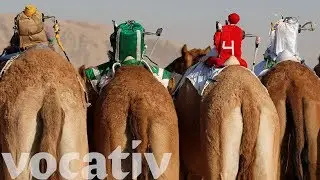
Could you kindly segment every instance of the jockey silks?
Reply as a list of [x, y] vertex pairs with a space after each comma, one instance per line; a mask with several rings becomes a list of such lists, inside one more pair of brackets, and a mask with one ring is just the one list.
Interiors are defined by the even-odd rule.
[[247, 64], [245, 60], [241, 58], [242, 54], [242, 42], [244, 33], [242, 29], [236, 25], [227, 25], [223, 26], [221, 31], [217, 31], [214, 36], [214, 44], [216, 48], [219, 55], [218, 57], [210, 57], [207, 61], [208, 66], [223, 67], [225, 62], [233, 55], [237, 58], [241, 66], [247, 67]]
[[15, 22], [18, 29], [19, 41], [19, 45], [21, 49], [25, 49], [36, 44], [41, 43], [48, 43], [48, 41], [44, 27], [43, 18], [43, 14], [37, 11], [30, 17], [29, 17], [23, 12], [22, 12], [15, 17]]

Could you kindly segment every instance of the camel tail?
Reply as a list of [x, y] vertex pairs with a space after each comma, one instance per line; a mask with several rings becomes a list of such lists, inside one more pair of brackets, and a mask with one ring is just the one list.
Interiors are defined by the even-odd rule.
[[[57, 96], [57, 92], [53, 89], [51, 89], [44, 98], [43, 105], [40, 111], [40, 115], [43, 125], [43, 129], [41, 142], [40, 147], [40, 152], [43, 152], [51, 154], [58, 161], [59, 154], [58, 153], [59, 144], [60, 142], [63, 128], [65, 116], [64, 112], [60, 104], [60, 102]], [[46, 169], [45, 165], [41, 162], [41, 169], [44, 170]]]
[[252, 168], [251, 168], [255, 159], [255, 151], [256, 143], [258, 138], [260, 119], [260, 115], [259, 108], [258, 108], [254, 106], [255, 102], [251, 102], [255, 100], [253, 100], [245, 99], [242, 104], [241, 110], [243, 122], [243, 130], [240, 148], [239, 167], [239, 172], [238, 177], [241, 179], [248, 179], [251, 175], [252, 177]]
[[290, 120], [293, 125], [293, 135], [294, 139], [292, 139], [294, 145], [293, 148], [293, 161], [295, 172], [295, 176], [299, 179], [303, 179], [304, 175], [303, 172], [302, 159], [303, 161], [302, 155], [306, 154], [303, 152], [305, 145], [305, 124], [303, 115], [304, 113], [303, 107], [303, 103], [301, 98], [294, 97], [290, 97], [288, 98], [287, 109], [288, 118], [287, 122], [289, 123]]
[[[177, 119], [172, 113], [152, 116], [148, 115], [151, 112], [150, 107], [142, 106], [138, 107], [134, 105], [132, 110], [131, 117], [132, 122], [134, 139], [142, 141], [139, 145], [134, 151], [142, 154], [143, 156], [145, 153], [149, 154], [147, 161], [147, 157], [143, 157], [142, 162], [142, 179], [148, 180], [149, 179], [179, 179], [179, 149]], [[166, 121], [173, 124], [162, 123]], [[151, 153], [155, 157], [151, 158]], [[150, 114], [156, 114], [155, 112]], [[151, 163], [155, 161], [155, 164]], [[141, 107], [145, 107], [141, 109]], [[145, 111], [148, 110], [149, 112]]]
[[[131, 130], [132, 140], [137, 141], [135, 142], [140, 142], [138, 146], [133, 144], [132, 143], [132, 148], [134, 153], [141, 153], [139, 154], [150, 153], [147, 151], [150, 151], [149, 146], [150, 142], [149, 140], [148, 129], [149, 125], [148, 120], [148, 116], [145, 115], [149, 113], [146, 113], [144, 109], [148, 109], [148, 108], [141, 106], [140, 101], [139, 103], [133, 104], [130, 109], [129, 112], [129, 121], [128, 119], [129, 126]], [[142, 172], [141, 176], [143, 176], [143, 179], [148, 179], [149, 173], [148, 166], [146, 161], [143, 157], [141, 164], [142, 162]]]

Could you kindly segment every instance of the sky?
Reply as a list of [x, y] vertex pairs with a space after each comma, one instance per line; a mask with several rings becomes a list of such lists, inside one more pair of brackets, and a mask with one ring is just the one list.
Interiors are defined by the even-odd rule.
[[[279, 19], [281, 15], [298, 17], [301, 24], [307, 21], [313, 21], [316, 25], [316, 31], [312, 32], [305, 32], [299, 35], [298, 40], [298, 48], [302, 57], [306, 59], [307, 64], [312, 67], [318, 62], [317, 59], [320, 54], [320, 26], [318, 26], [320, 18], [320, 13], [318, 9], [320, 6], [319, 0], [258, 0], [225, 0], [221, 1], [215, 0], [113, 0], [56, 0], [52, 1], [46, 0], [6, 0], [0, 7], [0, 13], [17, 13], [23, 9], [24, 5], [31, 3], [37, 5], [38, 9], [47, 14], [54, 15], [62, 20], [75, 20], [101, 24], [111, 24], [113, 19], [120, 23], [129, 19], [133, 19], [143, 24], [148, 31], [154, 31], [159, 27], [164, 28], [162, 38], [174, 41], [181, 44], [186, 44], [190, 47], [199, 48], [204, 48], [212, 44], [212, 38], [215, 31], [215, 21], [225, 22], [229, 13], [236, 12], [241, 16], [240, 25], [246, 32], [258, 35], [262, 38], [262, 44], [260, 44], [258, 61], [262, 61], [262, 55], [268, 45], [269, 41], [268, 35], [271, 21], [275, 21]], [[252, 64], [254, 52], [254, 39], [247, 38], [243, 43], [243, 56], [248, 62]]]

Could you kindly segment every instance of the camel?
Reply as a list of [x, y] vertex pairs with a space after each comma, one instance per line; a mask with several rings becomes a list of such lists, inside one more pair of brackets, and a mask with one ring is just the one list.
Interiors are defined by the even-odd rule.
[[[98, 98], [86, 79], [84, 72], [82, 75], [87, 82], [89, 97], [92, 100], [94, 109], [93, 136], [93, 149], [107, 157], [118, 147], [121, 147], [121, 151], [128, 153], [143, 153], [153, 153], [159, 166], [165, 153], [172, 153], [169, 163], [164, 173], [157, 179], [164, 179], [168, 180], [175, 179], [179, 179], [179, 145], [178, 122], [172, 98], [166, 88], [143, 66], [122, 66], [117, 69], [113, 78], [101, 91]], [[149, 170], [146, 158], [142, 158], [142, 175], [137, 179], [152, 179]], [[126, 160], [122, 160], [122, 172], [132, 172], [132, 164], [130, 156]], [[116, 178], [112, 171], [111, 160], [107, 159], [106, 165], [107, 167], [108, 180]], [[136, 148], [132, 140], [141, 140], [141, 143]], [[132, 173], [125, 178], [132, 179]]]
[[280, 123], [281, 157], [281, 179], [320, 179], [319, 153], [320, 117], [319, 111], [320, 113], [320, 82], [317, 76], [305, 66], [304, 66], [299, 63], [288, 60], [278, 64], [262, 77], [261, 80], [268, 90], [273, 101], [277, 109], [279, 115]]
[[[40, 152], [45, 152], [50, 154], [55, 158], [58, 163], [62, 157], [68, 153], [79, 153], [79, 159], [72, 160], [69, 165], [70, 173], [78, 173], [75, 179], [87, 179], [87, 175], [86, 171], [82, 176], [82, 171], [88, 164], [81, 159], [88, 153], [88, 148], [86, 128], [86, 106], [84, 90], [81, 86], [82, 81], [80, 76], [72, 65], [64, 58], [57, 53], [48, 48], [33, 48], [22, 53], [12, 64], [5, 74], [1, 77], [0, 84], [0, 145], [2, 153], [11, 153], [15, 165], [18, 165], [22, 153], [30, 153], [25, 170], [16, 179], [26, 180], [31, 178], [31, 170], [28, 165], [32, 156]], [[60, 166], [57, 164], [57, 171], [48, 179], [70, 179], [70, 174], [64, 174], [63, 177], [58, 172]], [[7, 180], [12, 179], [2, 160], [1, 179]], [[46, 165], [41, 162], [41, 172], [46, 172]], [[67, 168], [69, 164], [64, 164]]]
[[87, 131], [89, 148], [89, 152], [95, 152], [94, 145], [93, 133], [93, 129], [94, 115], [96, 102], [99, 96], [99, 95], [93, 88], [90, 82], [86, 77], [85, 71], [87, 68], [91, 68], [92, 67], [87, 67], [84, 65], [83, 65], [79, 67], [78, 72], [80, 75], [84, 83], [84, 87], [86, 92], [86, 98], [88, 102], [87, 115]]
[[314, 70], [317, 76], [320, 77], [320, 55], [318, 58], [319, 63], [315, 66], [313, 70]]
[[[174, 97], [179, 123], [180, 151], [180, 164], [183, 175], [182, 179], [255, 179], [278, 179], [279, 175], [278, 171], [279, 167], [279, 135], [280, 131], [279, 126], [279, 120], [276, 109], [267, 91], [256, 76], [249, 70], [238, 65], [230, 65], [223, 70], [217, 77], [216, 82], [210, 84], [205, 90], [203, 96], [200, 96], [189, 80], [187, 79]], [[185, 44], [181, 50], [182, 56], [177, 59], [170, 64], [167, 69], [172, 69], [176, 72], [183, 73], [202, 56], [207, 53], [206, 51], [192, 50], [188, 50]]]

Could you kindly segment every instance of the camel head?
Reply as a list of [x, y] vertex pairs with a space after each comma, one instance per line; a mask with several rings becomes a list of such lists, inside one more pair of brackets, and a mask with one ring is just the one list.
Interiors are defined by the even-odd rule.
[[165, 69], [173, 73], [176, 73], [177, 75], [176, 77], [172, 77], [169, 82], [167, 90], [172, 94], [173, 93], [178, 82], [179, 81], [177, 77], [179, 77], [184, 74], [187, 70], [189, 68], [198, 62], [201, 57], [206, 55], [207, 54], [211, 51], [211, 47], [209, 46], [205, 49], [201, 49], [193, 48], [195, 49], [188, 50], [186, 43], [182, 48], [181, 51], [181, 57], [179, 57], [172, 62], [172, 63], [168, 65]]
[[172, 63], [168, 65], [165, 69], [171, 72], [175, 72], [182, 75], [183, 74], [184, 74], [187, 69], [197, 63], [202, 56], [204, 56], [210, 52], [211, 48], [209, 45], [206, 49], [199, 49], [195, 48], [190, 50], [189, 51], [186, 44], [182, 47], [181, 52], [181, 57], [179, 57], [172, 62]]

